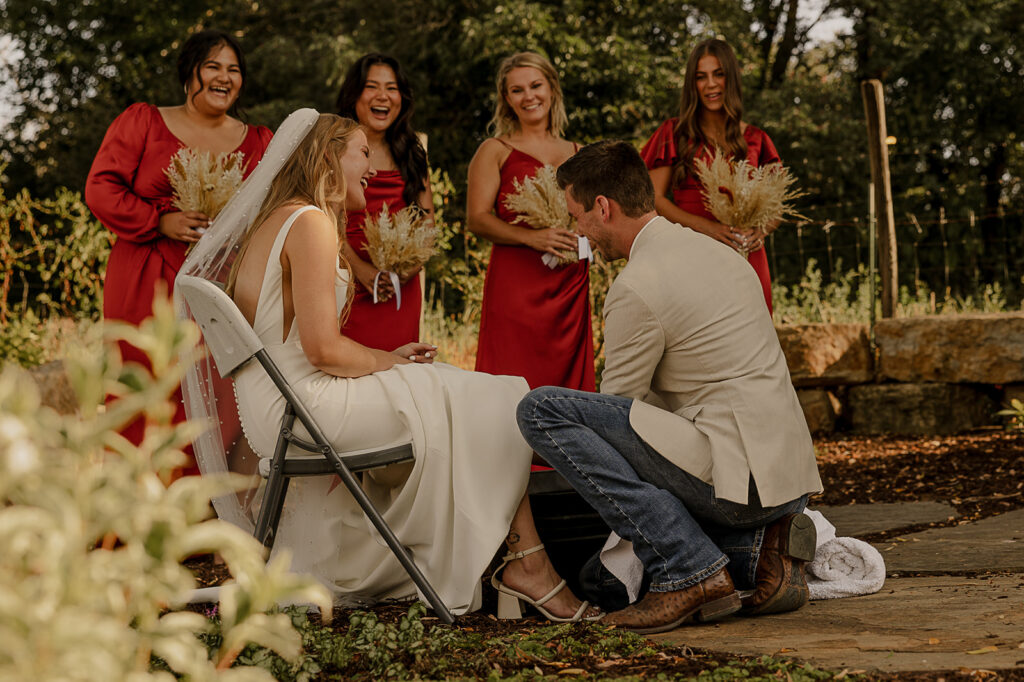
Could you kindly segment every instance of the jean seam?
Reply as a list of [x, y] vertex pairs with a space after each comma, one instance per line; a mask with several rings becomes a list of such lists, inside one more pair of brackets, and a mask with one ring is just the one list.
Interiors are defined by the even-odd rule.
[[[550, 435], [546, 429], [541, 429], [547, 438], [562, 454], [584, 480], [595, 490], [601, 494], [620, 515], [624, 519], [635, 529], [637, 533], [659, 558], [663, 565], [663, 571], [669, 575], [668, 559], [662, 555], [627, 513], [599, 486], [593, 480], [589, 475], [582, 470], [571, 455]], [[567, 396], [561, 397], [545, 396], [542, 401], [534, 400], [533, 413], [532, 417], [534, 424], [538, 424], [539, 420], [536, 413], [542, 402], [569, 401], [575, 402], [590, 403], [594, 402], [593, 398], [581, 399]], [[610, 402], [604, 401], [605, 406], [621, 411], [621, 407]], [[599, 397], [602, 394], [594, 394]]]
[[721, 570], [729, 561], [728, 557], [723, 556], [709, 567], [700, 571], [686, 579], [668, 582], [658, 583], [652, 583], [648, 589], [653, 592], [664, 592], [677, 591], [699, 583]]

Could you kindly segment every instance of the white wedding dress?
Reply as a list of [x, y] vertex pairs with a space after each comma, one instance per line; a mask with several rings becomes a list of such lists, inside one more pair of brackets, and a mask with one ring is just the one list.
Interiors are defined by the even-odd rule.
[[[524, 379], [467, 372], [441, 363], [396, 365], [392, 369], [353, 379], [335, 377], [318, 370], [305, 358], [294, 322], [284, 337], [280, 251], [297, 215], [316, 208], [309, 205], [294, 212], [279, 230], [269, 258], [255, 314], [254, 330], [333, 444], [342, 451], [413, 442], [416, 460], [406, 481], [396, 487], [384, 487], [365, 475], [362, 486], [450, 610], [460, 613], [480, 608], [481, 577], [508, 532], [510, 521], [526, 490], [532, 452], [519, 433], [515, 418], [516, 405], [529, 389]], [[274, 548], [293, 551], [293, 570], [313, 574], [345, 602], [415, 596], [416, 588], [343, 485], [331, 476], [292, 479]], [[272, 456], [285, 402], [262, 368], [251, 362], [234, 380], [242, 427], [253, 449], [262, 457]], [[348, 272], [339, 268], [335, 283], [339, 312], [346, 298]], [[297, 434], [309, 437], [296, 421]]]

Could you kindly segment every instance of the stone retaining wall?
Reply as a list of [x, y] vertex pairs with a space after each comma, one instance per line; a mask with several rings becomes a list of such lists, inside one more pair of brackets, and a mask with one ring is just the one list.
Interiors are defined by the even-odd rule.
[[809, 426], [813, 432], [850, 431], [863, 434], [892, 433], [912, 435], [946, 434], [1002, 423], [995, 413], [1009, 398], [1024, 395], [1024, 313], [973, 314], [880, 320], [875, 327], [877, 355], [872, 358], [867, 325], [835, 324], [792, 325], [776, 328]]

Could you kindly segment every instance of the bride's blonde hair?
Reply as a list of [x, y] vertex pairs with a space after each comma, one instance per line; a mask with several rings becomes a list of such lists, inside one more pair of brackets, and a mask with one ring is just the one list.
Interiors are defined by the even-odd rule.
[[[292, 153], [272, 182], [259, 211], [240, 242], [240, 248], [229, 273], [226, 288], [228, 294], [233, 296], [238, 268], [256, 231], [276, 209], [291, 202], [315, 206], [337, 224], [339, 247], [338, 257], [343, 267], [351, 272], [347, 262], [339, 251], [345, 239], [345, 212], [337, 215], [331, 207], [331, 202], [346, 196], [347, 189], [342, 160], [350, 140], [360, 125], [354, 121], [334, 114], [323, 113]], [[352, 287], [348, 287], [348, 297], [340, 322], [344, 322], [353, 293]]]

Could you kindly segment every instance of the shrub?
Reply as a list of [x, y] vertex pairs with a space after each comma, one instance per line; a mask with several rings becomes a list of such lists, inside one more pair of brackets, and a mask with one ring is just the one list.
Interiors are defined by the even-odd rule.
[[[80, 414], [65, 417], [40, 406], [34, 383], [22, 369], [7, 364], [0, 376], [0, 679], [43, 680], [123, 680], [174, 679], [169, 672], [151, 668], [151, 656], [159, 657], [170, 670], [194, 680], [272, 680], [266, 671], [242, 667], [228, 669], [250, 641], [290, 658], [298, 654], [302, 643], [287, 614], [265, 614], [284, 598], [313, 602], [329, 613], [329, 593], [310, 579], [289, 574], [285, 555], [265, 565], [262, 546], [238, 528], [210, 517], [210, 498], [238, 488], [239, 481], [226, 477], [185, 477], [165, 486], [170, 471], [185, 462], [181, 447], [198, 433], [196, 424], [169, 425], [174, 406], [167, 399], [180, 380], [179, 353], [189, 362], [199, 335], [195, 327], [177, 322], [169, 303], [158, 301], [152, 318], [138, 328], [110, 325], [111, 332], [148, 352], [153, 374], [138, 365], [122, 365], [116, 351], [71, 353], [65, 362], [81, 406]], [[181, 561], [191, 555], [220, 552], [235, 579], [222, 587], [220, 608], [222, 643], [212, 656], [197, 635], [210, 627], [204, 615], [178, 610], [196, 583]], [[141, 412], [148, 419], [144, 442], [136, 448], [116, 432]], [[119, 397], [104, 410], [94, 409], [108, 393]]]

